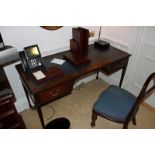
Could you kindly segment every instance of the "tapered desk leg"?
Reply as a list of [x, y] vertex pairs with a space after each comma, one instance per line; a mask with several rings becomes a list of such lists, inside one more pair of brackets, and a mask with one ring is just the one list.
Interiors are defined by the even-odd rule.
[[[28, 101], [30, 108], [35, 109], [37, 108], [37, 110], [41, 124], [44, 129], [45, 127], [43, 117], [41, 109], [41, 107], [36, 107], [31, 105], [28, 91], [27, 90], [23, 84], [22, 83], [24, 90], [24, 91], [26, 95], [26, 97]], [[34, 104], [36, 105], [35, 102]]]
[[43, 117], [41, 107], [37, 107], [37, 110], [41, 124], [44, 129], [45, 127], [44, 121]]
[[122, 85], [122, 84], [126, 71], [127, 66], [122, 69], [122, 73], [119, 85], [120, 88]]
[[29, 106], [31, 109], [35, 109], [35, 107], [31, 105], [29, 95], [27, 90], [23, 84], [22, 83], [24, 90], [24, 91], [26, 95], [27, 101], [28, 99]]
[[98, 80], [99, 70], [98, 68], [97, 71], [96, 80]]

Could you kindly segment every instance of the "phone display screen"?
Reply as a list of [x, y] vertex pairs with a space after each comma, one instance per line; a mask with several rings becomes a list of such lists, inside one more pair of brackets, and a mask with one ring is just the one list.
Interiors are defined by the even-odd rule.
[[40, 56], [39, 50], [38, 50], [37, 46], [33, 46], [35, 47], [31, 47], [25, 48], [26, 54], [27, 52], [28, 57], [32, 58], [35, 57]]

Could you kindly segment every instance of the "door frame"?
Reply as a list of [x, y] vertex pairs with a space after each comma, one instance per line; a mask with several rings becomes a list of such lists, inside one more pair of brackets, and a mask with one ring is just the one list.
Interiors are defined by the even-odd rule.
[[136, 67], [135, 67], [138, 62], [138, 59], [140, 54], [140, 50], [142, 42], [143, 37], [142, 37], [144, 30], [144, 26], [137, 26], [131, 35], [129, 45], [129, 50], [128, 52], [132, 55], [129, 61], [129, 62], [126, 74], [124, 81], [126, 81], [123, 84], [123, 88], [127, 89], [127, 90], [131, 91], [130, 88], [131, 83], [132, 85], [132, 81], [134, 77], [134, 74]]

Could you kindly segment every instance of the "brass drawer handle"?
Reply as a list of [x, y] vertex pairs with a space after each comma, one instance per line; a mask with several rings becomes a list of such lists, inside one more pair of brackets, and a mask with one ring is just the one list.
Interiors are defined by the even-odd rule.
[[49, 92], [49, 94], [51, 94], [53, 96], [57, 96], [59, 94], [59, 90], [56, 90], [55, 94], [54, 92]]

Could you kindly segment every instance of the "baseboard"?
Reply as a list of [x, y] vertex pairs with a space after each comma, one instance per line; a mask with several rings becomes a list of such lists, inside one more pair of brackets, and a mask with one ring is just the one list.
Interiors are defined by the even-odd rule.
[[26, 98], [22, 98], [24, 99], [17, 100], [15, 103], [16, 108], [19, 113], [27, 109], [29, 109], [29, 107], [28, 102]]
[[119, 85], [121, 74], [120, 76], [120, 72], [116, 72], [114, 75], [108, 76], [104, 75], [101, 71], [99, 74], [99, 78], [100, 78], [105, 81], [105, 82], [110, 84]]
[[155, 114], [155, 108], [150, 105], [147, 103], [143, 102], [141, 105], [147, 109], [149, 111]]
[[95, 78], [96, 80], [96, 74], [94, 73], [90, 74], [89, 74], [85, 76], [84, 76], [80, 79], [77, 80], [74, 85], [73, 88], [77, 88], [78, 87], [82, 84], [85, 84], [94, 80]]

